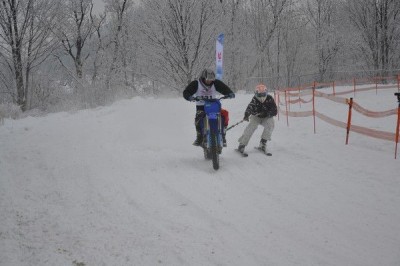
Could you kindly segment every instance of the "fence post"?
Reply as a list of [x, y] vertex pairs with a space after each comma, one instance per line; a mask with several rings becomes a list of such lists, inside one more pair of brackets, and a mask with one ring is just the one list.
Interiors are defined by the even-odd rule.
[[335, 81], [333, 81], [333, 96], [335, 96]]
[[353, 85], [354, 97], [355, 99], [356, 93], [356, 78], [353, 78]]
[[349, 105], [348, 118], [346, 132], [346, 145], [348, 144], [350, 128], [351, 126], [352, 109], [353, 102], [353, 98], [350, 98], [350, 100], [346, 99], [347, 104]]
[[280, 105], [279, 98], [279, 91], [278, 89], [278, 94], [275, 90], [274, 92], [275, 100], [277, 107], [277, 118], [279, 122]]
[[398, 74], [397, 77], [397, 82], [398, 92], [400, 92], [400, 74]]
[[397, 96], [398, 104], [397, 121], [396, 131], [395, 138], [395, 159], [397, 159], [397, 148], [399, 140], [399, 135], [400, 119], [400, 92], [396, 93], [393, 95]]
[[300, 85], [298, 89], [299, 93], [299, 98], [298, 96], [299, 100], [299, 108], [301, 108], [301, 88]]
[[315, 95], [316, 83], [314, 80], [313, 86], [313, 90], [312, 88], [313, 94], [312, 98], [313, 106], [313, 115], [314, 131], [314, 135], [316, 132], [316, 126], [315, 111]]
[[288, 110], [288, 104], [287, 95], [287, 91], [285, 88], [285, 103], [286, 111], [287, 125], [289, 128], [289, 122], [288, 115], [289, 117]]
[[378, 78], [376, 78], [378, 77], [374, 78], [375, 79], [376, 91], [376, 96], [378, 92], [378, 80], [377, 82]]

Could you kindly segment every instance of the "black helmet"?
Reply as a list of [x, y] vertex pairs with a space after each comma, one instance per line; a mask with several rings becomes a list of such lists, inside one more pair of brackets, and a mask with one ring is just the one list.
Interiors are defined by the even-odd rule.
[[207, 69], [207, 68], [203, 70], [200, 75], [200, 79], [203, 81], [207, 80], [208, 81], [214, 81], [215, 79], [215, 72], [213, 70], [209, 69]]

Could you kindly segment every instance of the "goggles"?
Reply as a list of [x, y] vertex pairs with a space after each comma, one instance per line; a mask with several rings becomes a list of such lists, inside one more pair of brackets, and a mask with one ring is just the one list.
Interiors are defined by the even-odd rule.
[[256, 93], [256, 96], [259, 97], [266, 97], [267, 95], [267, 93], [265, 92], [259, 92], [261, 93]]

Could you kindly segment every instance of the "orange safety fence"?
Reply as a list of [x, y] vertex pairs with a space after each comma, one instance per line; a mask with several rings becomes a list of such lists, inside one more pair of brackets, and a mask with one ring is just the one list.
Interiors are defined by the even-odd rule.
[[[353, 131], [361, 134], [380, 139], [384, 140], [393, 141], [395, 140], [395, 134], [388, 132], [375, 130], [366, 128], [361, 126], [351, 125], [350, 131]], [[316, 111], [315, 115], [322, 120], [332, 125], [337, 126], [342, 128], [346, 128], [347, 124], [338, 120], [329, 117], [321, 113]], [[313, 111], [300, 111], [302, 112], [294, 111], [289, 111], [279, 110], [283, 115], [293, 117], [308, 117], [313, 115]], [[373, 112], [367, 111], [368, 113], [375, 114], [379, 114], [375, 118], [382, 117], [397, 114], [397, 109], [387, 111], [383, 112]], [[353, 106], [359, 106], [357, 103], [353, 102]], [[368, 115], [371, 117], [373, 116]]]
[[312, 98], [309, 100], [305, 100], [301, 98], [300, 97], [300, 102], [305, 103], [311, 103], [312, 102]]
[[363, 127], [355, 125], [351, 125], [350, 131], [356, 132], [367, 136], [379, 139], [390, 141], [394, 141], [395, 139], [395, 133], [394, 133], [383, 131], [376, 130]]
[[304, 99], [299, 97], [298, 99], [292, 100], [288, 100], [288, 103], [292, 104], [301, 103], [299, 102], [304, 103], [308, 103], [312, 102], [312, 98], [309, 100], [304, 100]]
[[398, 114], [397, 113], [397, 109], [393, 109], [385, 111], [376, 112], [372, 111], [370, 111], [364, 108], [357, 103], [355, 102], [353, 102], [353, 108], [358, 112], [368, 117], [375, 118], [380, 118], [389, 116]]
[[285, 106], [286, 106], [286, 102], [282, 102], [281, 99], [283, 97], [279, 97], [279, 94], [277, 94], [278, 96], [278, 100], [276, 101], [280, 104], [278, 105]]
[[330, 124], [338, 127], [345, 128], [347, 127], [347, 124], [343, 122], [336, 120], [327, 116], [321, 113], [317, 112], [316, 111], [316, 116], [322, 120]]
[[[286, 116], [288, 127], [289, 125], [289, 117], [305, 117], [314, 116], [314, 133], [316, 132], [315, 117], [316, 117], [332, 125], [346, 129], [346, 145], [348, 142], [349, 132], [355, 132], [367, 136], [383, 140], [392, 141], [396, 142], [395, 155], [397, 159], [397, 145], [399, 138], [400, 108], [377, 112], [366, 109], [351, 99], [336, 96], [352, 93], [374, 90], [383, 89], [390, 89], [397, 88], [400, 92], [400, 74], [395, 77], [376, 77], [360, 79], [353, 79], [351, 82], [353, 86], [352, 90], [336, 92], [337, 84], [344, 81], [324, 83], [313, 82], [313, 85], [306, 85], [294, 88], [286, 88], [275, 91], [275, 98], [278, 102], [278, 106], [286, 106], [286, 111], [279, 108], [278, 117], [280, 113]], [[352, 109], [368, 117], [375, 118], [381, 118], [397, 114], [398, 117], [397, 122], [396, 133], [377, 130], [351, 124]], [[315, 110], [315, 97], [321, 97], [337, 103], [349, 105], [348, 118], [347, 123], [329, 117]], [[290, 105], [298, 103], [312, 103], [312, 111], [290, 111]], [[397, 85], [389, 84], [380, 84], [378, 89], [378, 82], [384, 80], [395, 80]], [[332, 93], [327, 93], [319, 91], [315, 88], [328, 88], [332, 86]], [[374, 81], [375, 85], [361, 88], [355, 85], [365, 82], [363, 85], [367, 85]], [[311, 95], [311, 100], [303, 100], [302, 96]], [[282, 103], [280, 95], [284, 94], [285, 99]]]
[[280, 110], [280, 114], [281, 113], [286, 116], [297, 117], [308, 117], [313, 115], [313, 112], [311, 111], [293, 112], [295, 111], [286, 111]]
[[[356, 92], [360, 92], [372, 90], [375, 90], [388, 89], [397, 87], [393, 85], [389, 85], [387, 86], [375, 88], [377, 87], [373, 86], [375, 87], [358, 88], [357, 87]], [[337, 92], [336, 91], [335, 95], [343, 95], [351, 93], [355, 93], [354, 89], [345, 91]]]
[[[351, 125], [350, 130], [351, 131], [364, 135], [372, 137], [379, 139], [390, 141], [394, 141], [395, 139], [395, 133], [388, 132], [371, 129], [355, 125]], [[316, 117], [317, 117], [326, 122], [334, 126], [340, 127], [346, 129], [347, 127], [347, 123], [332, 118], [321, 113], [316, 111], [315, 113]], [[287, 115], [293, 117], [309, 117], [313, 115], [313, 112], [311, 111], [294, 112], [292, 111], [288, 112], [284, 111], [280, 111], [282, 114]]]
[[343, 98], [335, 96], [318, 91], [316, 91], [315, 94], [315, 96], [322, 97], [335, 102], [343, 104], [346, 104], [346, 98]]

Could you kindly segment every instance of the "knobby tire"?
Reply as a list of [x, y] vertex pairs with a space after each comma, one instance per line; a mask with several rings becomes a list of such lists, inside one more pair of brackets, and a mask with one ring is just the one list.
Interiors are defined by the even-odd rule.
[[211, 133], [211, 150], [213, 166], [214, 170], [218, 170], [219, 168], [219, 154], [218, 147], [217, 136], [215, 133]]

